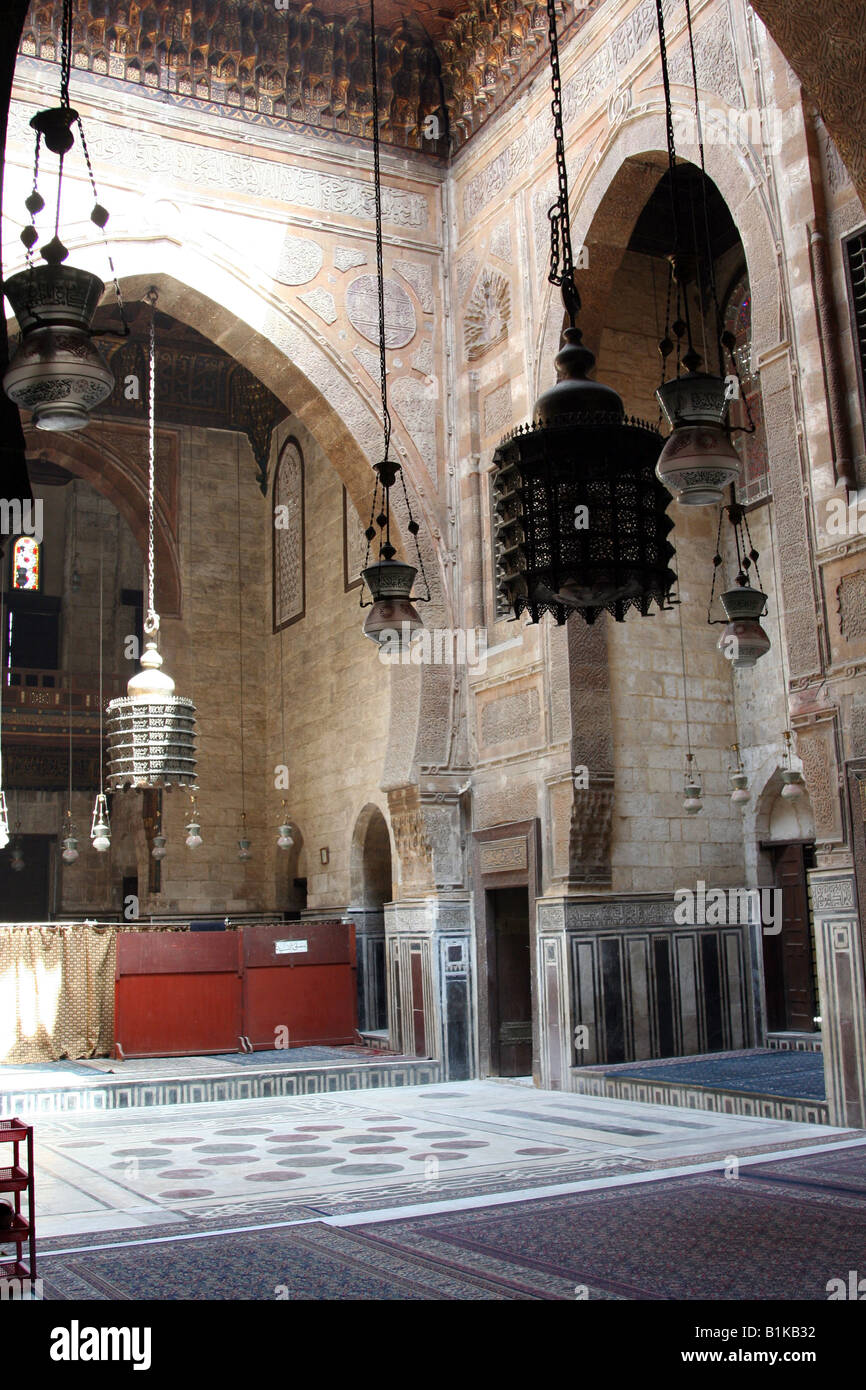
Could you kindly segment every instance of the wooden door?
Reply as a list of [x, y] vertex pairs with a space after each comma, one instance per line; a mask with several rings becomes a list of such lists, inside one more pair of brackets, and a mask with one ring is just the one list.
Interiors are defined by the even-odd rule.
[[493, 1024], [492, 1053], [499, 1053], [496, 1074], [503, 1076], [525, 1076], [530, 1074], [532, 1065], [532, 1027], [529, 905], [528, 888], [495, 889], [490, 892], [489, 915], [491, 926], [492, 985], [491, 1020]]
[[815, 1027], [813, 1020], [818, 1011], [814, 981], [812, 932], [807, 893], [805, 850], [804, 844], [788, 844], [772, 848], [775, 887], [781, 891], [782, 931], [776, 936], [763, 936], [766, 992], [769, 1031], [812, 1032]]

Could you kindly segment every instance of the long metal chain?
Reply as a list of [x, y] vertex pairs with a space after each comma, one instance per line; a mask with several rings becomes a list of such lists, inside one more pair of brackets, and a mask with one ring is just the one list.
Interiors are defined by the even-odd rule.
[[155, 444], [155, 389], [156, 367], [155, 336], [155, 319], [157, 292], [152, 288], [147, 295], [151, 310], [149, 337], [149, 371], [148, 436], [149, 467], [148, 482], [148, 608], [143, 630], [149, 634], [155, 633], [159, 627], [159, 618], [155, 610], [155, 557], [154, 534], [156, 449]]
[[[677, 302], [677, 313], [683, 315], [689, 351], [693, 352], [692, 335], [687, 295], [683, 291], [680, 270], [681, 245], [677, 203], [677, 182], [675, 141], [663, 9], [663, 0], [656, 0], [656, 8], [661, 66], [665, 105], [666, 135], [670, 202], [673, 237], [673, 273], [676, 284]], [[666, 324], [666, 337], [670, 326]]]
[[63, 0], [61, 19], [61, 58], [60, 67], [61, 71], [60, 90], [61, 106], [68, 108], [70, 104], [69, 95], [72, 56], [71, 51], [72, 42], [73, 10], [72, 0]]
[[387, 378], [382, 219], [379, 118], [379, 101], [377, 47], [375, 23], [375, 0], [370, 0], [371, 79], [372, 83], [375, 219], [376, 229], [376, 256], [378, 303], [380, 370], [380, 381], [384, 442], [383, 461], [388, 459], [392, 427], [387, 398]]
[[580, 298], [575, 284], [569, 208], [569, 193], [564, 136], [561, 82], [555, 0], [546, 0], [549, 31], [552, 100], [551, 107], [553, 118], [558, 187], [558, 202], [548, 210], [551, 227], [551, 253], [548, 279], [550, 283], [561, 288], [563, 301], [573, 327], [580, 307]]

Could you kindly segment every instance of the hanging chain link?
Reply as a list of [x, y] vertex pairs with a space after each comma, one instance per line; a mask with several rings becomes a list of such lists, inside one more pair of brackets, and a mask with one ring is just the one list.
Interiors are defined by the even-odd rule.
[[149, 456], [148, 491], [148, 611], [143, 625], [145, 633], [154, 634], [159, 630], [159, 617], [155, 610], [155, 557], [154, 534], [156, 449], [155, 444], [155, 387], [156, 365], [155, 338], [155, 320], [157, 293], [155, 289], [150, 289], [146, 297], [151, 309], [149, 336], [148, 448]]
[[551, 228], [551, 241], [549, 282], [562, 290], [563, 301], [572, 325], [580, 308], [580, 298], [575, 284], [570, 221], [568, 180], [564, 136], [561, 81], [556, 14], [556, 0], [547, 0], [550, 52], [551, 86], [552, 95], [551, 108], [553, 119], [558, 188], [557, 202], [548, 211]]
[[378, 66], [375, 21], [375, 0], [370, 0], [371, 77], [372, 83], [374, 179], [378, 305], [380, 372], [380, 382], [384, 443], [383, 460], [388, 460], [392, 425], [387, 398], [386, 334], [385, 321], [383, 251], [380, 154]]
[[[664, 94], [670, 204], [673, 238], [672, 270], [676, 285], [677, 313], [684, 320], [689, 352], [694, 353], [688, 299], [684, 292], [680, 272], [681, 244], [677, 200], [676, 154], [663, 7], [663, 0], [656, 0], [656, 9], [662, 79]], [[670, 324], [665, 324], [665, 336], [669, 336]], [[678, 341], [678, 375], [679, 371], [679, 345]]]

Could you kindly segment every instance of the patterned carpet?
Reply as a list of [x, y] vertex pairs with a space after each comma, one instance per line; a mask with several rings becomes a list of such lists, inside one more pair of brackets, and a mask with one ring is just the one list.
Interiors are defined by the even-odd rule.
[[738, 1175], [701, 1174], [507, 1205], [340, 1228], [323, 1221], [283, 1228], [45, 1257], [41, 1269], [47, 1299], [276, 1300], [574, 1300], [827, 1300], [827, 1283], [866, 1263], [866, 1160], [860, 1147], [740, 1167]]
[[627, 1063], [612, 1067], [593, 1068], [614, 1076], [666, 1082], [677, 1082], [699, 1086], [806, 1100], [824, 1100], [826, 1096], [824, 1080], [824, 1060], [821, 1053], [758, 1049], [689, 1058], [664, 1059], [643, 1063]]

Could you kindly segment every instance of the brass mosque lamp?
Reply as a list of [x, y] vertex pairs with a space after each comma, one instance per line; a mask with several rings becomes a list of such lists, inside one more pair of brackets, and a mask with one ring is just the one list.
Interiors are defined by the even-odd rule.
[[580, 306], [572, 251], [555, 0], [548, 0], [552, 104], [558, 177], [558, 201], [551, 211], [551, 283], [560, 287], [569, 323], [556, 359], [557, 383], [536, 400], [532, 421], [505, 438], [494, 453], [493, 489], [498, 559], [498, 587], [517, 618], [525, 611], [534, 623], [547, 611], [560, 624], [576, 611], [590, 624], [605, 609], [621, 622], [632, 607], [647, 616], [653, 604], [667, 609], [676, 577], [669, 564], [675, 552], [668, 538], [674, 525], [666, 513], [671, 498], [654, 473], [663, 442], [657, 428], [627, 416], [618, 392], [588, 377], [595, 360], [575, 322]]
[[[34, 427], [48, 431], [76, 431], [88, 425], [90, 412], [111, 394], [115, 379], [93, 340], [92, 320], [105, 286], [97, 275], [66, 264], [69, 253], [59, 236], [64, 160], [79, 135], [95, 202], [90, 217], [104, 237], [109, 214], [99, 201], [80, 114], [69, 105], [73, 0], [62, 0], [60, 106], [37, 112], [29, 123], [35, 132], [33, 189], [24, 202], [31, 219], [20, 235], [26, 251], [27, 267], [6, 280], [2, 288], [14, 311], [20, 334], [19, 345], [3, 378], [4, 391], [17, 407], [31, 411]], [[46, 204], [38, 189], [42, 144], [59, 158], [54, 236], [39, 248], [44, 264], [36, 265], [33, 252], [40, 239], [35, 220]], [[112, 258], [105, 242], [122, 324], [122, 338], [130, 332]]]
[[[739, 368], [733, 352], [734, 338], [723, 330], [714, 272], [705, 163], [692, 36], [690, 0], [685, 0], [696, 118], [699, 141], [705, 245], [703, 251], [718, 349], [718, 374], [700, 370], [702, 360], [694, 347], [690, 309], [684, 271], [687, 264], [695, 267], [699, 291], [701, 255], [695, 228], [695, 245], [688, 253], [681, 243], [679, 211], [684, 172], [677, 164], [662, 0], [656, 0], [657, 20], [666, 117], [669, 190], [673, 245], [669, 258], [669, 278], [664, 335], [659, 345], [662, 362], [662, 382], [655, 395], [671, 430], [658, 459], [656, 475], [681, 505], [700, 506], [721, 504], [726, 488], [738, 480], [742, 463], [731, 441], [731, 426], [728, 420], [730, 394], [724, 373], [722, 349], [729, 351], [735, 381], [741, 387]], [[664, 381], [668, 360], [674, 349], [671, 331], [676, 337], [676, 375]], [[676, 300], [676, 318], [670, 323], [672, 299]], [[746, 401], [750, 430], [756, 428]], [[699, 292], [702, 318], [708, 311]], [[686, 339], [686, 353], [681, 357], [682, 339]]]
[[157, 643], [160, 620], [155, 608], [155, 365], [155, 320], [156, 290], [151, 287], [146, 297], [151, 309], [149, 353], [149, 463], [147, 575], [148, 583], [148, 609], [142, 626], [148, 638], [140, 662], [141, 669], [128, 681], [127, 696], [112, 700], [108, 706], [109, 771], [107, 781], [112, 790], [170, 788], [175, 784], [195, 790], [196, 765], [195, 750], [195, 706], [190, 699], [175, 694], [175, 682], [162, 668], [163, 662]]
[[[713, 577], [707, 615], [708, 624], [726, 623], [717, 644], [720, 651], [737, 669], [750, 668], [770, 650], [771, 642], [758, 620], [767, 613], [767, 595], [761, 591], [758, 567], [759, 554], [753, 544], [746, 514], [741, 505], [733, 501], [720, 510], [716, 550], [713, 560]], [[733, 586], [720, 593], [719, 601], [726, 616], [722, 619], [712, 617], [712, 611], [717, 575], [725, 570], [722, 549], [722, 526], [726, 515], [732, 530], [736, 550], [737, 570]], [[757, 587], [752, 585], [751, 578], [753, 571]]]
[[[370, 23], [372, 82], [372, 112], [380, 374], [380, 388], [384, 443], [382, 458], [374, 467], [376, 478], [369, 525], [365, 533], [367, 544], [362, 577], [371, 596], [371, 602], [364, 601], [362, 586], [360, 606], [370, 608], [363, 628], [364, 635], [395, 652], [406, 646], [424, 625], [413, 604], [430, 601], [431, 596], [418, 540], [419, 526], [413, 517], [401, 465], [389, 456], [392, 424], [388, 407], [381, 192], [378, 67], [375, 21], [375, 0], [370, 0]], [[414, 541], [418, 566], [396, 559], [397, 551], [391, 540], [391, 489], [399, 477], [408, 518], [407, 529]], [[413, 585], [419, 569], [426, 588], [426, 596], [413, 597]], [[378, 526], [378, 558], [370, 564], [370, 550], [377, 538]]]

